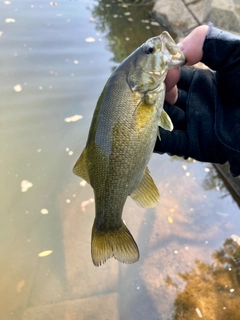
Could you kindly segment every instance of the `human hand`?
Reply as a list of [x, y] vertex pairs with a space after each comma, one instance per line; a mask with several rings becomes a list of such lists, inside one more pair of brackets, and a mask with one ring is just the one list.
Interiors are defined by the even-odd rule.
[[[185, 38], [181, 41], [178, 45], [184, 54], [186, 59], [186, 65], [191, 66], [201, 61], [203, 54], [203, 49], [202, 51], [204, 41], [210, 26], [204, 25], [196, 28]], [[177, 101], [178, 93], [177, 83], [180, 77], [180, 68], [175, 68], [170, 70], [169, 70], [165, 81], [166, 87], [166, 94], [165, 99], [168, 103], [173, 104]]]
[[217, 72], [207, 70], [184, 68], [169, 71], [166, 81], [166, 102], [164, 107], [172, 120], [174, 127], [173, 131], [169, 132], [160, 128], [161, 142], [158, 138], [157, 140], [154, 152], [182, 156], [186, 159], [190, 157], [200, 161], [224, 164], [228, 160], [231, 168], [231, 173], [235, 176], [240, 175], [240, 83], [235, 80], [240, 78], [240, 38], [229, 33], [217, 29], [211, 26], [202, 26], [193, 30], [179, 45], [186, 57], [187, 63], [190, 66], [201, 61]]

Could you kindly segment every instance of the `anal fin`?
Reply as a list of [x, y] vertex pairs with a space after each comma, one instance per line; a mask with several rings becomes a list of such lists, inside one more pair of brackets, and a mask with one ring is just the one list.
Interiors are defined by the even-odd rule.
[[140, 206], [144, 208], [148, 208], [156, 206], [158, 202], [160, 197], [158, 189], [155, 184], [150, 174], [150, 172], [148, 168], [147, 167], [144, 175], [141, 181], [135, 190], [130, 195], [133, 200]]

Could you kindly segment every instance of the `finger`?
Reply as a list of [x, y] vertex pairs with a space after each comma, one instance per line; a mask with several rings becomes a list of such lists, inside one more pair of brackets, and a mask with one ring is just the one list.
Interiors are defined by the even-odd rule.
[[[187, 61], [187, 65], [192, 65], [200, 61], [203, 55], [203, 51], [202, 49], [205, 38], [209, 29], [208, 25], [204, 25], [194, 29], [187, 37], [182, 40], [178, 45], [183, 52], [185, 56]], [[180, 72], [179, 68], [175, 68], [168, 71], [165, 81], [166, 87], [166, 96], [165, 98], [168, 103], [174, 104], [178, 97], [178, 92], [176, 87], [175, 87], [179, 80], [180, 76]], [[182, 79], [182, 73], [181, 76]], [[181, 81], [180, 84], [181, 87]]]
[[166, 101], [170, 104], [174, 105], [177, 100], [178, 96], [178, 89], [176, 85], [169, 91], [167, 93], [166, 91], [165, 100]]
[[160, 132], [161, 140], [157, 139], [154, 150], [155, 153], [166, 153], [172, 156], [173, 155], [188, 157], [187, 150], [187, 142], [188, 144], [186, 133], [185, 131], [178, 130], [174, 130], [171, 132], [165, 130], [160, 128]]
[[187, 96], [189, 88], [191, 84], [194, 73], [194, 69], [186, 68], [180, 68], [180, 78], [176, 87], [176, 84], [170, 91], [166, 92], [165, 101], [173, 105], [175, 105], [185, 111], [186, 110]]
[[202, 51], [204, 41], [208, 32], [209, 28], [209, 26], [205, 25], [203, 25], [196, 28], [186, 37], [181, 41], [178, 45], [183, 52], [186, 58], [187, 64], [188, 65], [193, 65], [201, 60], [203, 55], [203, 49]]
[[166, 92], [168, 92], [172, 90], [172, 89], [176, 84], [179, 80], [180, 76], [180, 72], [179, 68], [176, 68], [169, 70], [166, 77], [165, 81], [166, 87]]

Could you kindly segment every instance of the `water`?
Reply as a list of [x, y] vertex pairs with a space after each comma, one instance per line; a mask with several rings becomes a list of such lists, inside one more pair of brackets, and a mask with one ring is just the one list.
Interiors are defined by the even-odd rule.
[[147, 210], [139, 208], [131, 199], [127, 200], [123, 216], [139, 246], [141, 256], [139, 262], [133, 265], [123, 265], [112, 259], [99, 268], [93, 266], [90, 254], [90, 236], [94, 213], [93, 193], [91, 188], [71, 172], [73, 165], [84, 147], [96, 101], [109, 75], [119, 62], [148, 38], [162, 32], [161, 28], [152, 24], [148, 14], [152, 6], [144, 7], [119, 6], [109, 1], [60, 1], [56, 2], [33, 1], [1, 1], [0, 2], [0, 123], [1, 131], [0, 176], [1, 204], [0, 231], [0, 319], [41, 320], [54, 319], [200, 319], [239, 319], [239, 263], [240, 247], [230, 236], [240, 236], [239, 229], [240, 222], [239, 207], [211, 165], [157, 155], [152, 157], [149, 167], [161, 194], [161, 200], [156, 208]]

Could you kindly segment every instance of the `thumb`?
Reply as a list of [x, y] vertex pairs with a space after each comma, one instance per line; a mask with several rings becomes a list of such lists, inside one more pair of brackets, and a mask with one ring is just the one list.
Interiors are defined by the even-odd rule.
[[179, 47], [183, 52], [186, 58], [187, 63], [185, 64], [189, 65], [193, 65], [201, 61], [203, 54], [203, 44], [204, 42], [209, 29], [209, 26], [205, 25], [203, 25], [196, 28], [186, 37], [178, 44]]

